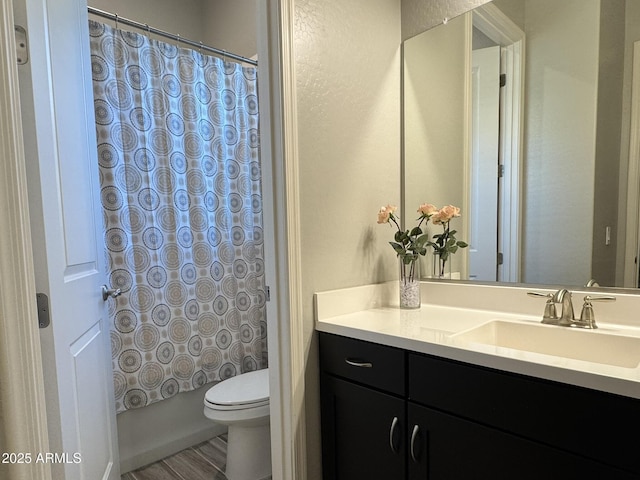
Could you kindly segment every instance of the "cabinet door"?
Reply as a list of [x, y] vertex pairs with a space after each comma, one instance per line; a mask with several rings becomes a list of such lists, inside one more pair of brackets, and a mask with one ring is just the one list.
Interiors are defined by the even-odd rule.
[[408, 418], [409, 456], [408, 467], [410, 480], [474, 479], [511, 480], [570, 479], [591, 480], [614, 479], [618, 480], [638, 478], [630, 474], [585, 458], [463, 419], [408, 402]]
[[405, 400], [323, 374], [321, 378], [323, 473], [324, 480], [349, 480], [404, 479], [406, 475], [406, 445]]

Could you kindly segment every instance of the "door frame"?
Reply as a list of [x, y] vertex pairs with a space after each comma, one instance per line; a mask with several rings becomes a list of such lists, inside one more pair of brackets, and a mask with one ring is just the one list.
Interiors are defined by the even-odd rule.
[[261, 126], [270, 133], [261, 137], [261, 154], [272, 161], [263, 163], [263, 176], [271, 181], [271, 186], [264, 189], [264, 203], [272, 208], [264, 208], [265, 226], [273, 225], [274, 231], [265, 231], [265, 255], [273, 255], [271, 262], [264, 262], [268, 281], [274, 281], [276, 288], [271, 288], [271, 301], [267, 303], [269, 365], [270, 372], [272, 477], [284, 480], [306, 479], [305, 361], [301, 263], [301, 256], [297, 113], [294, 41], [294, 0], [266, 0], [266, 5], [259, 1], [258, 42], [258, 57], [262, 65], [268, 64], [268, 76], [261, 76], [260, 91], [268, 93], [260, 98], [260, 110], [270, 112], [266, 118], [261, 116]]
[[523, 172], [524, 99], [525, 33], [499, 9], [494, 4], [485, 4], [473, 11], [473, 25], [502, 48], [501, 71], [506, 73], [506, 85], [501, 90], [500, 161], [504, 167], [499, 202], [502, 207], [498, 218], [499, 228], [499, 249], [503, 254], [503, 264], [498, 266], [498, 282], [520, 282], [520, 235], [522, 227], [522, 183], [521, 176]]
[[39, 332], [35, 302], [36, 289], [28, 205], [27, 184], [19, 94], [18, 72], [16, 59], [13, 5], [10, 0], [3, 0], [0, 4], [0, 103], [0, 156], [3, 160], [0, 182], [0, 337], [4, 339], [0, 354], [0, 419], [4, 431], [0, 441], [2, 452], [30, 453], [32, 462], [27, 465], [11, 464], [0, 465], [3, 478], [17, 479], [40, 478], [44, 480], [51, 479], [51, 465], [45, 462], [35, 463], [37, 453], [49, 451], [48, 435]]
[[[274, 230], [265, 234], [266, 241], [272, 240], [273, 265], [267, 265], [267, 274], [276, 281], [271, 303], [267, 306], [271, 396], [273, 477], [287, 480], [306, 477], [306, 439], [304, 409], [304, 353], [302, 309], [296, 100], [293, 44], [294, 26], [294, 0], [268, 0], [261, 4], [259, 32], [261, 63], [268, 64], [267, 89], [263, 96], [269, 113], [263, 121], [270, 134], [262, 137], [265, 144], [262, 151], [272, 159], [265, 171], [271, 176], [271, 192], [264, 202], [272, 210]], [[0, 335], [13, 341], [3, 343], [0, 356], [0, 415], [5, 433], [0, 442], [4, 452], [49, 452], [39, 334], [36, 322], [34, 270], [28, 207], [15, 50], [12, 0], [0, 1], [0, 150], [3, 160], [3, 172], [0, 181]], [[51, 479], [50, 464], [32, 462], [27, 470], [8, 465], [9, 479]], [[21, 370], [10, 367], [21, 364]]]

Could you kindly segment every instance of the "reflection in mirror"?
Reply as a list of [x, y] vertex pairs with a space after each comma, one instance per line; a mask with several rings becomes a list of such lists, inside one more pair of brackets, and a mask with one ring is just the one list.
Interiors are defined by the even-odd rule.
[[[603, 286], [636, 287], [638, 279], [638, 168], [637, 125], [640, 108], [630, 106], [640, 74], [633, 75], [634, 42], [640, 39], [640, 2], [631, 0], [496, 0], [404, 42], [404, 163], [403, 196], [405, 221], [412, 222], [412, 210], [422, 203], [461, 205], [463, 217], [457, 223], [458, 237], [471, 245], [454, 256], [451, 268], [461, 279], [539, 284], [584, 285], [593, 277]], [[428, 265], [422, 271], [433, 271]]]

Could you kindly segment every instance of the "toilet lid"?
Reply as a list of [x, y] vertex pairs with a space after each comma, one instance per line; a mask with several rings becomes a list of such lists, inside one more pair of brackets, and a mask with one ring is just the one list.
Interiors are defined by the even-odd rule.
[[269, 383], [268, 368], [266, 369], [250, 372], [235, 376], [221, 382], [208, 390], [205, 396], [205, 401], [209, 404], [217, 406], [228, 407], [234, 406], [245, 407], [263, 405], [269, 403]]

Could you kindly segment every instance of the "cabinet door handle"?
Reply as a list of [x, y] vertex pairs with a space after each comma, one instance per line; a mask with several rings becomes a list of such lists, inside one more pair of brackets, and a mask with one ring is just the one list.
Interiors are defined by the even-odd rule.
[[394, 441], [394, 436], [398, 423], [398, 417], [394, 417], [392, 421], [391, 428], [390, 426], [389, 441], [390, 447], [393, 453], [397, 454], [398, 453], [398, 449], [395, 444]]
[[345, 358], [345, 362], [350, 365], [353, 366], [363, 368], [372, 368], [373, 366], [372, 362], [361, 361], [357, 359], [353, 359]]
[[414, 426], [411, 437], [410, 446], [410, 452], [412, 460], [416, 463], [419, 463], [415, 450], [415, 447], [416, 439], [419, 433], [419, 427], [418, 425], [414, 425]]

